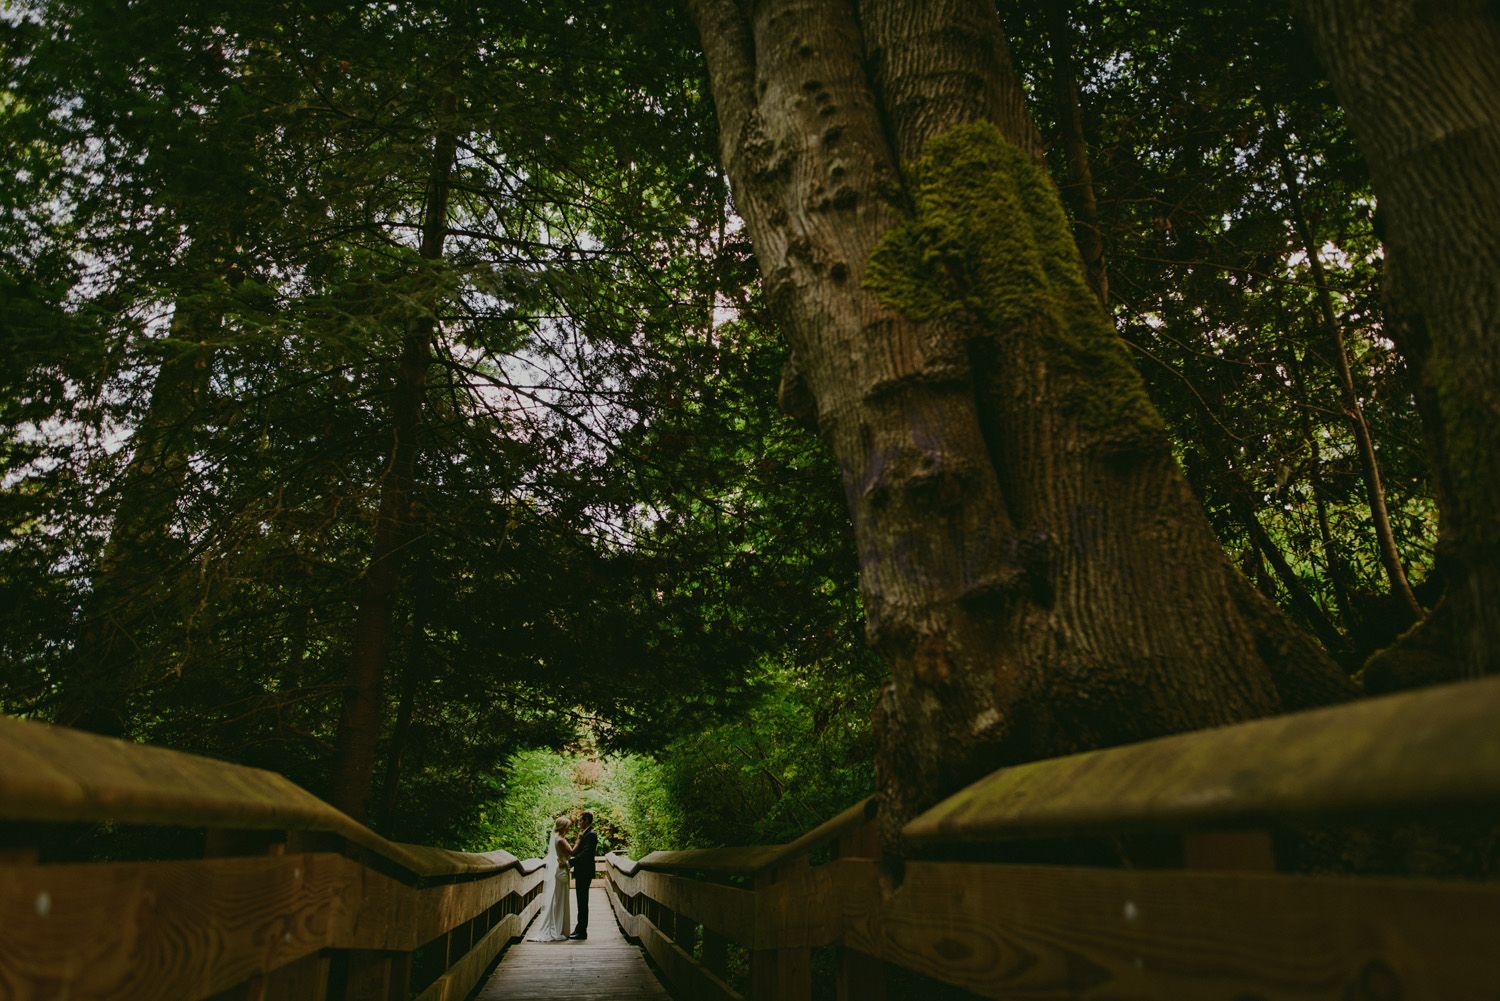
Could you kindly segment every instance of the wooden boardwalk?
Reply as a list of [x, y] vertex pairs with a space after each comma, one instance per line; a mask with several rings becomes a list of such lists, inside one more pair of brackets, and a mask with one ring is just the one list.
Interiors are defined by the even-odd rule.
[[474, 995], [475, 1001], [661, 1001], [670, 1001], [670, 995], [648, 967], [639, 948], [628, 943], [618, 925], [604, 888], [596, 882], [590, 891], [590, 924], [588, 940], [550, 943], [519, 942], [511, 946], [488, 981]]

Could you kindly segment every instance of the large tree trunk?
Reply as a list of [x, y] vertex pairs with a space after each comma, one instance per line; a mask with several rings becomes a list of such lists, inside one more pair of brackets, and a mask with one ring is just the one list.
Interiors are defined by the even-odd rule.
[[[423, 402], [432, 354], [436, 300], [435, 292], [422, 312], [407, 322], [393, 393], [392, 450], [381, 485], [372, 551], [358, 598], [352, 646], [330, 792], [330, 802], [355, 820], [365, 820], [383, 714], [382, 690], [407, 531]], [[440, 260], [447, 232], [449, 186], [456, 145], [454, 129], [455, 99], [451, 89], [443, 96], [425, 206], [420, 255], [425, 260]]]
[[1386, 244], [1388, 330], [1401, 346], [1417, 380], [1416, 393], [1424, 418], [1440, 513], [1438, 560], [1448, 588], [1442, 601], [1421, 625], [1366, 667], [1367, 685], [1382, 689], [1448, 678], [1482, 676], [1500, 670], [1500, 170], [1500, 9], [1478, 0], [1364, 2], [1299, 0], [1298, 6], [1371, 168]]
[[389, 745], [380, 801], [379, 816], [386, 832], [393, 830], [399, 793], [414, 713], [416, 696], [427, 675], [427, 633], [432, 589], [430, 577], [424, 572], [426, 562], [424, 559], [415, 575], [412, 613], [395, 728]]
[[1292, 627], [1229, 563], [1181, 474], [1138, 376], [1088, 285], [1055, 188], [1037, 160], [1038, 136], [1025, 110], [993, 4], [981, 0], [865, 0], [762, 0], [747, 20], [737, 0], [692, 0], [719, 116], [723, 160], [758, 257], [767, 295], [816, 409], [817, 423], [842, 470], [856, 532], [868, 634], [893, 671], [876, 723], [885, 842], [898, 850], [900, 825], [926, 805], [1001, 764], [1227, 722], [1343, 698], [1352, 688], [1315, 642]]

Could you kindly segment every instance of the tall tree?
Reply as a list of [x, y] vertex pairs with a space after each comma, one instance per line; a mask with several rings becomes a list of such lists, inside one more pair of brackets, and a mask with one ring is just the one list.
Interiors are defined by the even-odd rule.
[[129, 627], [135, 608], [152, 602], [151, 593], [170, 572], [171, 532], [175, 506], [187, 484], [193, 427], [204, 407], [209, 375], [207, 343], [211, 335], [203, 310], [180, 301], [174, 306], [169, 335], [160, 349], [164, 355], [152, 380], [148, 404], [130, 443], [130, 458], [119, 478], [113, 513], [102, 555], [90, 581], [88, 604], [67, 666], [62, 673], [55, 719], [61, 724], [119, 737], [126, 729], [126, 693], [140, 680], [131, 669], [134, 646]]
[[[406, 324], [394, 381], [390, 454], [380, 488], [372, 550], [359, 597], [331, 793], [333, 804], [360, 821], [365, 818], [383, 715], [382, 691], [404, 551], [410, 540], [410, 519], [420, 423], [430, 367], [440, 284], [437, 272], [428, 277], [429, 293], [416, 301]], [[441, 260], [448, 229], [449, 192], [456, 148], [457, 95], [450, 86], [439, 99], [418, 251], [420, 261], [428, 265]]]
[[1067, 6], [1061, 3], [1046, 4], [1048, 46], [1052, 69], [1053, 93], [1067, 165], [1066, 183], [1061, 188], [1074, 223], [1075, 239], [1078, 245], [1089, 285], [1104, 305], [1108, 305], [1108, 275], [1088, 147], [1073, 56], [1073, 31]]
[[1426, 620], [1368, 667], [1383, 688], [1446, 678], [1479, 676], [1500, 671], [1500, 236], [1500, 176], [1494, 168], [1500, 153], [1500, 13], [1494, 5], [1464, 0], [1426, 4], [1407, 2], [1373, 5], [1343, 2], [1297, 4], [1370, 166], [1384, 224], [1387, 320], [1413, 371], [1433, 468], [1441, 520], [1437, 557], [1448, 583], [1445, 595]]
[[771, 305], [816, 407], [818, 425], [841, 468], [857, 535], [868, 633], [893, 670], [876, 726], [887, 839], [920, 807], [999, 764], [1240, 719], [1347, 697], [1352, 687], [1316, 645], [1290, 625], [1229, 564], [1173, 459], [1156, 413], [1084, 274], [1055, 189], [1038, 160], [1040, 141], [1027, 113], [993, 5], [975, 0], [760, 3], [747, 15], [735, 0], [692, 0], [719, 116], [721, 155], [752, 239]]
[[[1224, 546], [1245, 559], [1246, 573], [1265, 572], [1250, 526], [1237, 510], [1248, 485], [1269, 540], [1280, 550], [1290, 574], [1267, 579], [1268, 591], [1295, 620], [1310, 621], [1294, 592], [1296, 577], [1321, 609], [1341, 608], [1342, 641], [1330, 648], [1350, 672], [1412, 624], [1414, 612], [1390, 588], [1387, 553], [1396, 548], [1422, 602], [1432, 604], [1442, 589], [1441, 576], [1431, 572], [1436, 512], [1405, 368], [1392, 348], [1378, 308], [1380, 245], [1371, 228], [1369, 172], [1303, 33], [1274, 7], [1219, 6], [1164, 0], [1150, 5], [1078, 4], [1071, 15], [1101, 230], [1110, 253], [1111, 303], [1119, 332], [1134, 353], [1192, 484]], [[1322, 276], [1339, 319], [1354, 386], [1380, 466], [1381, 491], [1396, 546], [1386, 548], [1377, 531], [1358, 441], [1348, 417], [1310, 263], [1297, 232], [1277, 150], [1285, 150], [1298, 180], [1302, 213], [1322, 250]], [[1053, 90], [1054, 61], [1045, 40], [1054, 6], [1026, 0], [1005, 0], [1001, 5], [1018, 64], [1034, 93]], [[1068, 177], [1066, 117], [1056, 101], [1034, 104], [1055, 176]], [[1274, 109], [1275, 130], [1265, 126], [1267, 107]]]
[[1287, 194], [1292, 225], [1307, 261], [1314, 282], [1319, 313], [1342, 393], [1344, 408], [1354, 435], [1369, 506], [1383, 565], [1393, 594], [1402, 602], [1415, 621], [1420, 621], [1425, 614], [1408, 581], [1391, 525], [1377, 456], [1351, 370], [1343, 327], [1334, 307], [1322, 258], [1324, 249], [1307, 219], [1299, 182], [1285, 150], [1283, 138], [1273, 122], [1269, 141], [1274, 145], [1282, 182]]

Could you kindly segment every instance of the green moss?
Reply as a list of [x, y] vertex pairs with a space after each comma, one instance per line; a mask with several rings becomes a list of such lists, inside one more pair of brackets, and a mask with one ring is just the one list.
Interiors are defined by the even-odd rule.
[[994, 334], [1007, 333], [1025, 325], [1039, 333], [1051, 373], [1062, 382], [1062, 405], [1086, 427], [1116, 441], [1161, 440], [1162, 424], [1126, 351], [1086, 282], [1074, 240], [1056, 190], [1043, 168], [1022, 150], [1009, 143], [992, 123], [964, 125], [928, 142], [922, 161], [906, 168], [907, 189], [915, 210], [914, 217], [889, 231], [872, 254], [865, 284], [878, 292], [883, 304], [914, 320], [927, 322], [967, 310]]

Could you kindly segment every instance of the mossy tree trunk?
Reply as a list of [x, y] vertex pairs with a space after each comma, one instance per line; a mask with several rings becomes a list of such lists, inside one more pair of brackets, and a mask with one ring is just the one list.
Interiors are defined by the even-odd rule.
[[1438, 561], [1447, 584], [1444, 598], [1423, 623], [1366, 667], [1369, 688], [1387, 689], [1443, 679], [1480, 676], [1500, 670], [1500, 170], [1500, 8], [1473, 0], [1371, 4], [1342, 0], [1316, 4], [1301, 0], [1297, 5], [1369, 164], [1385, 231], [1388, 330], [1400, 345], [1414, 374], [1440, 510]]
[[721, 154], [756, 251], [769, 301], [795, 355], [795, 370], [815, 408], [817, 425], [840, 465], [856, 530], [868, 634], [893, 671], [875, 721], [886, 843], [896, 850], [900, 824], [936, 799], [1001, 764], [1249, 718], [1343, 698], [1353, 689], [1316, 643], [1295, 629], [1232, 567], [1177, 466], [1138, 376], [1088, 284], [1055, 187], [1045, 173], [993, 4], [968, 0], [769, 0], [744, 7], [735, 0], [690, 0], [702, 39], [721, 128]]

